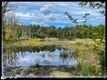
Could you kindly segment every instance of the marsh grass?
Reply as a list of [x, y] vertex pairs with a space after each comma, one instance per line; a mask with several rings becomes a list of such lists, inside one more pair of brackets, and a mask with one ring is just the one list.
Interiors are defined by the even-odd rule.
[[61, 54], [60, 53], [60, 57], [65, 58], [67, 58], [69, 53], [65, 51]]
[[[72, 53], [75, 54], [78, 62], [78, 68], [76, 72], [75, 70], [75, 75], [78, 75], [91, 76], [89, 75], [94, 76], [100, 76], [104, 75], [104, 59], [105, 47], [104, 43], [102, 44], [103, 43], [98, 44], [96, 43], [91, 39], [76, 39], [72, 41], [68, 40], [64, 40], [50, 41], [44, 41], [41, 39], [36, 38], [36, 39], [21, 40], [17, 41], [4, 41], [4, 44], [7, 45], [8, 45], [7, 43], [11, 44], [15, 46], [28, 45], [26, 46], [30, 45], [28, 46], [42, 45], [40, 46], [47, 45], [61, 45], [68, 48], [73, 48], [76, 50]], [[58, 74], [58, 73], [56, 74], [57, 70], [56, 72], [53, 72], [52, 75], [59, 75]], [[63, 57], [67, 54], [63, 53], [65, 54], [60, 56], [64, 56]], [[96, 39], [96, 41], [101, 41], [98, 39]], [[87, 62], [86, 60], [90, 61], [88, 62], [90, 63], [85, 63]], [[60, 76], [60, 71], [59, 74]], [[63, 75], [63, 72], [62, 73]]]

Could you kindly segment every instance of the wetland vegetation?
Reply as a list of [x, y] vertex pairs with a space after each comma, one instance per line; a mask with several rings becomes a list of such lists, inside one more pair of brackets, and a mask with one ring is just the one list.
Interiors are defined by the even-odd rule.
[[[105, 25], [99, 24], [101, 25], [94, 26], [90, 25], [86, 25], [87, 17], [90, 14], [86, 13], [83, 17], [85, 19], [84, 24], [78, 24], [78, 23], [75, 18], [72, 17], [69, 12], [65, 12], [65, 15], [72, 21], [77, 25], [73, 26], [66, 26], [62, 28], [62, 27], [53, 26], [29, 25], [20, 25], [17, 23], [17, 19], [14, 15], [14, 19], [11, 14], [8, 14], [9, 18], [4, 14], [7, 12], [3, 12], [3, 10], [8, 10], [5, 6], [9, 4], [5, 2], [4, 1], [4, 8], [2, 4], [2, 8], [2, 56], [2, 76], [5, 77], [62, 77], [91, 76], [98, 76], [103, 77], [105, 74], [105, 60], [104, 62], [105, 56]], [[102, 5], [103, 7], [103, 2], [101, 2], [94, 6]], [[85, 6], [87, 3], [87, 1], [85, 5], [82, 1], [80, 5]], [[93, 4], [90, 2], [89, 2], [89, 3]]]

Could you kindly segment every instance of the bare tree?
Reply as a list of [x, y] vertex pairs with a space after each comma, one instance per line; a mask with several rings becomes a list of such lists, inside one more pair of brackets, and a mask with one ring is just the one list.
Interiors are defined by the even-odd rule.
[[[15, 11], [17, 9], [17, 6], [14, 5], [15, 5], [9, 2], [2, 2], [2, 37], [4, 37], [5, 38], [5, 36], [8, 36], [9, 37], [10, 35], [13, 36], [11, 35], [11, 31], [12, 29], [10, 30], [10, 28], [8, 26], [10, 25], [13, 28], [14, 31], [14, 33], [16, 29], [14, 28], [13, 27], [16, 26], [18, 24], [18, 21], [19, 19], [18, 19], [20, 17], [16, 16]], [[3, 35], [5, 33], [5, 35]], [[8, 28], [7, 27], [8, 27]], [[9, 30], [10, 30], [10, 31]], [[9, 35], [9, 36], [8, 36]]]
[[15, 6], [9, 2], [7, 0], [6, 2], [2, 2], [2, 24], [4, 24], [4, 17], [6, 20], [6, 18], [5, 14], [13, 11], [14, 12], [17, 8], [17, 6]]
[[11, 4], [9, 3], [11, 2], [5, 1], [7, 2], [2, 2], [2, 16], [4, 16], [4, 14], [10, 11], [15, 11], [17, 8], [18, 7]]
[[14, 25], [18, 23], [18, 18], [20, 17], [16, 16], [15, 12], [11, 11], [7, 13], [6, 13], [3, 18], [3, 22], [6, 24], [13, 24]]
[[2, 16], [7, 12], [11, 10], [7, 10], [7, 8], [8, 2], [2, 2]]

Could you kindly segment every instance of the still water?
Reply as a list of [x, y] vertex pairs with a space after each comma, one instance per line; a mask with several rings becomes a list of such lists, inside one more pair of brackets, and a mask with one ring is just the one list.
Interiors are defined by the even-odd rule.
[[[3, 65], [6, 66], [14, 67], [18, 66], [27, 67], [34, 65], [47, 66], [72, 66], [76, 64], [77, 64], [77, 60], [76, 59], [73, 55], [72, 53], [72, 49], [68, 49], [62, 48], [58, 46], [57, 47], [55, 46], [45, 46], [43, 47], [39, 46], [36, 46], [32, 47], [8, 47], [3, 49]], [[66, 55], [63, 54], [67, 53], [66, 54]], [[71, 55], [73, 56], [68, 56]]]

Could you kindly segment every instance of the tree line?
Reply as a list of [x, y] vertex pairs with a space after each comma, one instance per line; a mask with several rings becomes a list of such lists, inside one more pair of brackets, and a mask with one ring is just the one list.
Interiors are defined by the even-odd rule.
[[[101, 24], [96, 26], [88, 25], [90, 26], [86, 25], [87, 19], [87, 17], [91, 14], [87, 13], [82, 16], [84, 20], [82, 23], [83, 23], [83, 25], [79, 24], [79, 23], [76, 18], [69, 14], [69, 12], [65, 12], [65, 16], [66, 14], [70, 20], [71, 20], [73, 24], [74, 23], [77, 25], [75, 26], [65, 26], [64, 28], [58, 27], [60, 28], [53, 26], [48, 26], [32, 25], [21, 25], [17, 24], [19, 23], [19, 17], [16, 16], [14, 10], [15, 12], [16, 7], [15, 7], [8, 3], [10, 2], [3, 2], [2, 5], [2, 36], [4, 40], [11, 39], [16, 39], [14, 40], [20, 39], [37, 38], [43, 38], [43, 39], [47, 37], [50, 38], [56, 38], [65, 39], [69, 39], [82, 38], [80, 39], [88, 38], [97, 39], [95, 38], [104, 39], [105, 35], [105, 26]], [[94, 2], [96, 3], [90, 2], [81, 2], [79, 5], [83, 7], [84, 6], [88, 5], [88, 3], [90, 7], [95, 8], [97, 7], [98, 9], [100, 8], [104, 8], [104, 2]], [[103, 15], [106, 12], [102, 9], [104, 11], [101, 11]], [[10, 5], [12, 6], [9, 6]]]
[[17, 24], [13, 26], [13, 25], [8, 24], [4, 26], [3, 29], [3, 37], [5, 40], [8, 39], [21, 39], [36, 38], [53, 38], [68, 39], [72, 39], [79, 38], [83, 39], [88, 38], [93, 38], [97, 39], [97, 38], [99, 39], [104, 38], [105, 32], [104, 34], [104, 29], [105, 29], [104, 25], [101, 24], [97, 26], [88, 25], [90, 26], [85, 25], [69, 26], [65, 26], [63, 29], [62, 27], [48, 26], [32, 25], [19, 25]]

